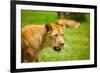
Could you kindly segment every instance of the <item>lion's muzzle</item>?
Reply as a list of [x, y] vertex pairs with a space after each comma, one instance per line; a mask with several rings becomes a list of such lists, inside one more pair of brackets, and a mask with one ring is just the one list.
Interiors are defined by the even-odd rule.
[[64, 43], [63, 43], [58, 47], [53, 47], [54, 51], [59, 51], [57, 52], [61, 51], [62, 47], [63, 49]]

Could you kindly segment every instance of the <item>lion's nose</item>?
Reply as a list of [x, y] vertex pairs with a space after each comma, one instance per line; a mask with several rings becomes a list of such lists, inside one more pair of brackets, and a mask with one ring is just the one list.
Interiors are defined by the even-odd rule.
[[63, 44], [65, 43], [61, 43], [61, 46], [65, 45]]

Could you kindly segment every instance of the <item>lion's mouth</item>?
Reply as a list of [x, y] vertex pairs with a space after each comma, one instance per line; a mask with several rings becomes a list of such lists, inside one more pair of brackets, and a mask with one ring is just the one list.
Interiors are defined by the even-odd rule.
[[55, 47], [53, 47], [54, 51], [59, 51], [57, 52], [61, 51], [61, 48]]

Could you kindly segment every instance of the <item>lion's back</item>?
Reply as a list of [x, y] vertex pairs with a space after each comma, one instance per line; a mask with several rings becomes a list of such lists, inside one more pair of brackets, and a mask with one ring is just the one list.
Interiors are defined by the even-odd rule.
[[27, 26], [26, 26], [22, 28], [21, 36], [23, 43], [22, 41], [22, 46], [24, 43], [24, 46], [35, 48], [39, 48], [39, 47], [42, 42], [42, 35], [46, 32], [42, 32], [45, 31], [44, 28], [44, 26], [42, 25], [29, 25]]

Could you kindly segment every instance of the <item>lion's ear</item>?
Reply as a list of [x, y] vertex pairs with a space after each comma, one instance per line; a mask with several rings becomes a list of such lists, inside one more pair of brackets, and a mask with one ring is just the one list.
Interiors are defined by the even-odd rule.
[[50, 24], [47, 24], [45, 25], [46, 29], [47, 32], [51, 30], [52, 28]]

